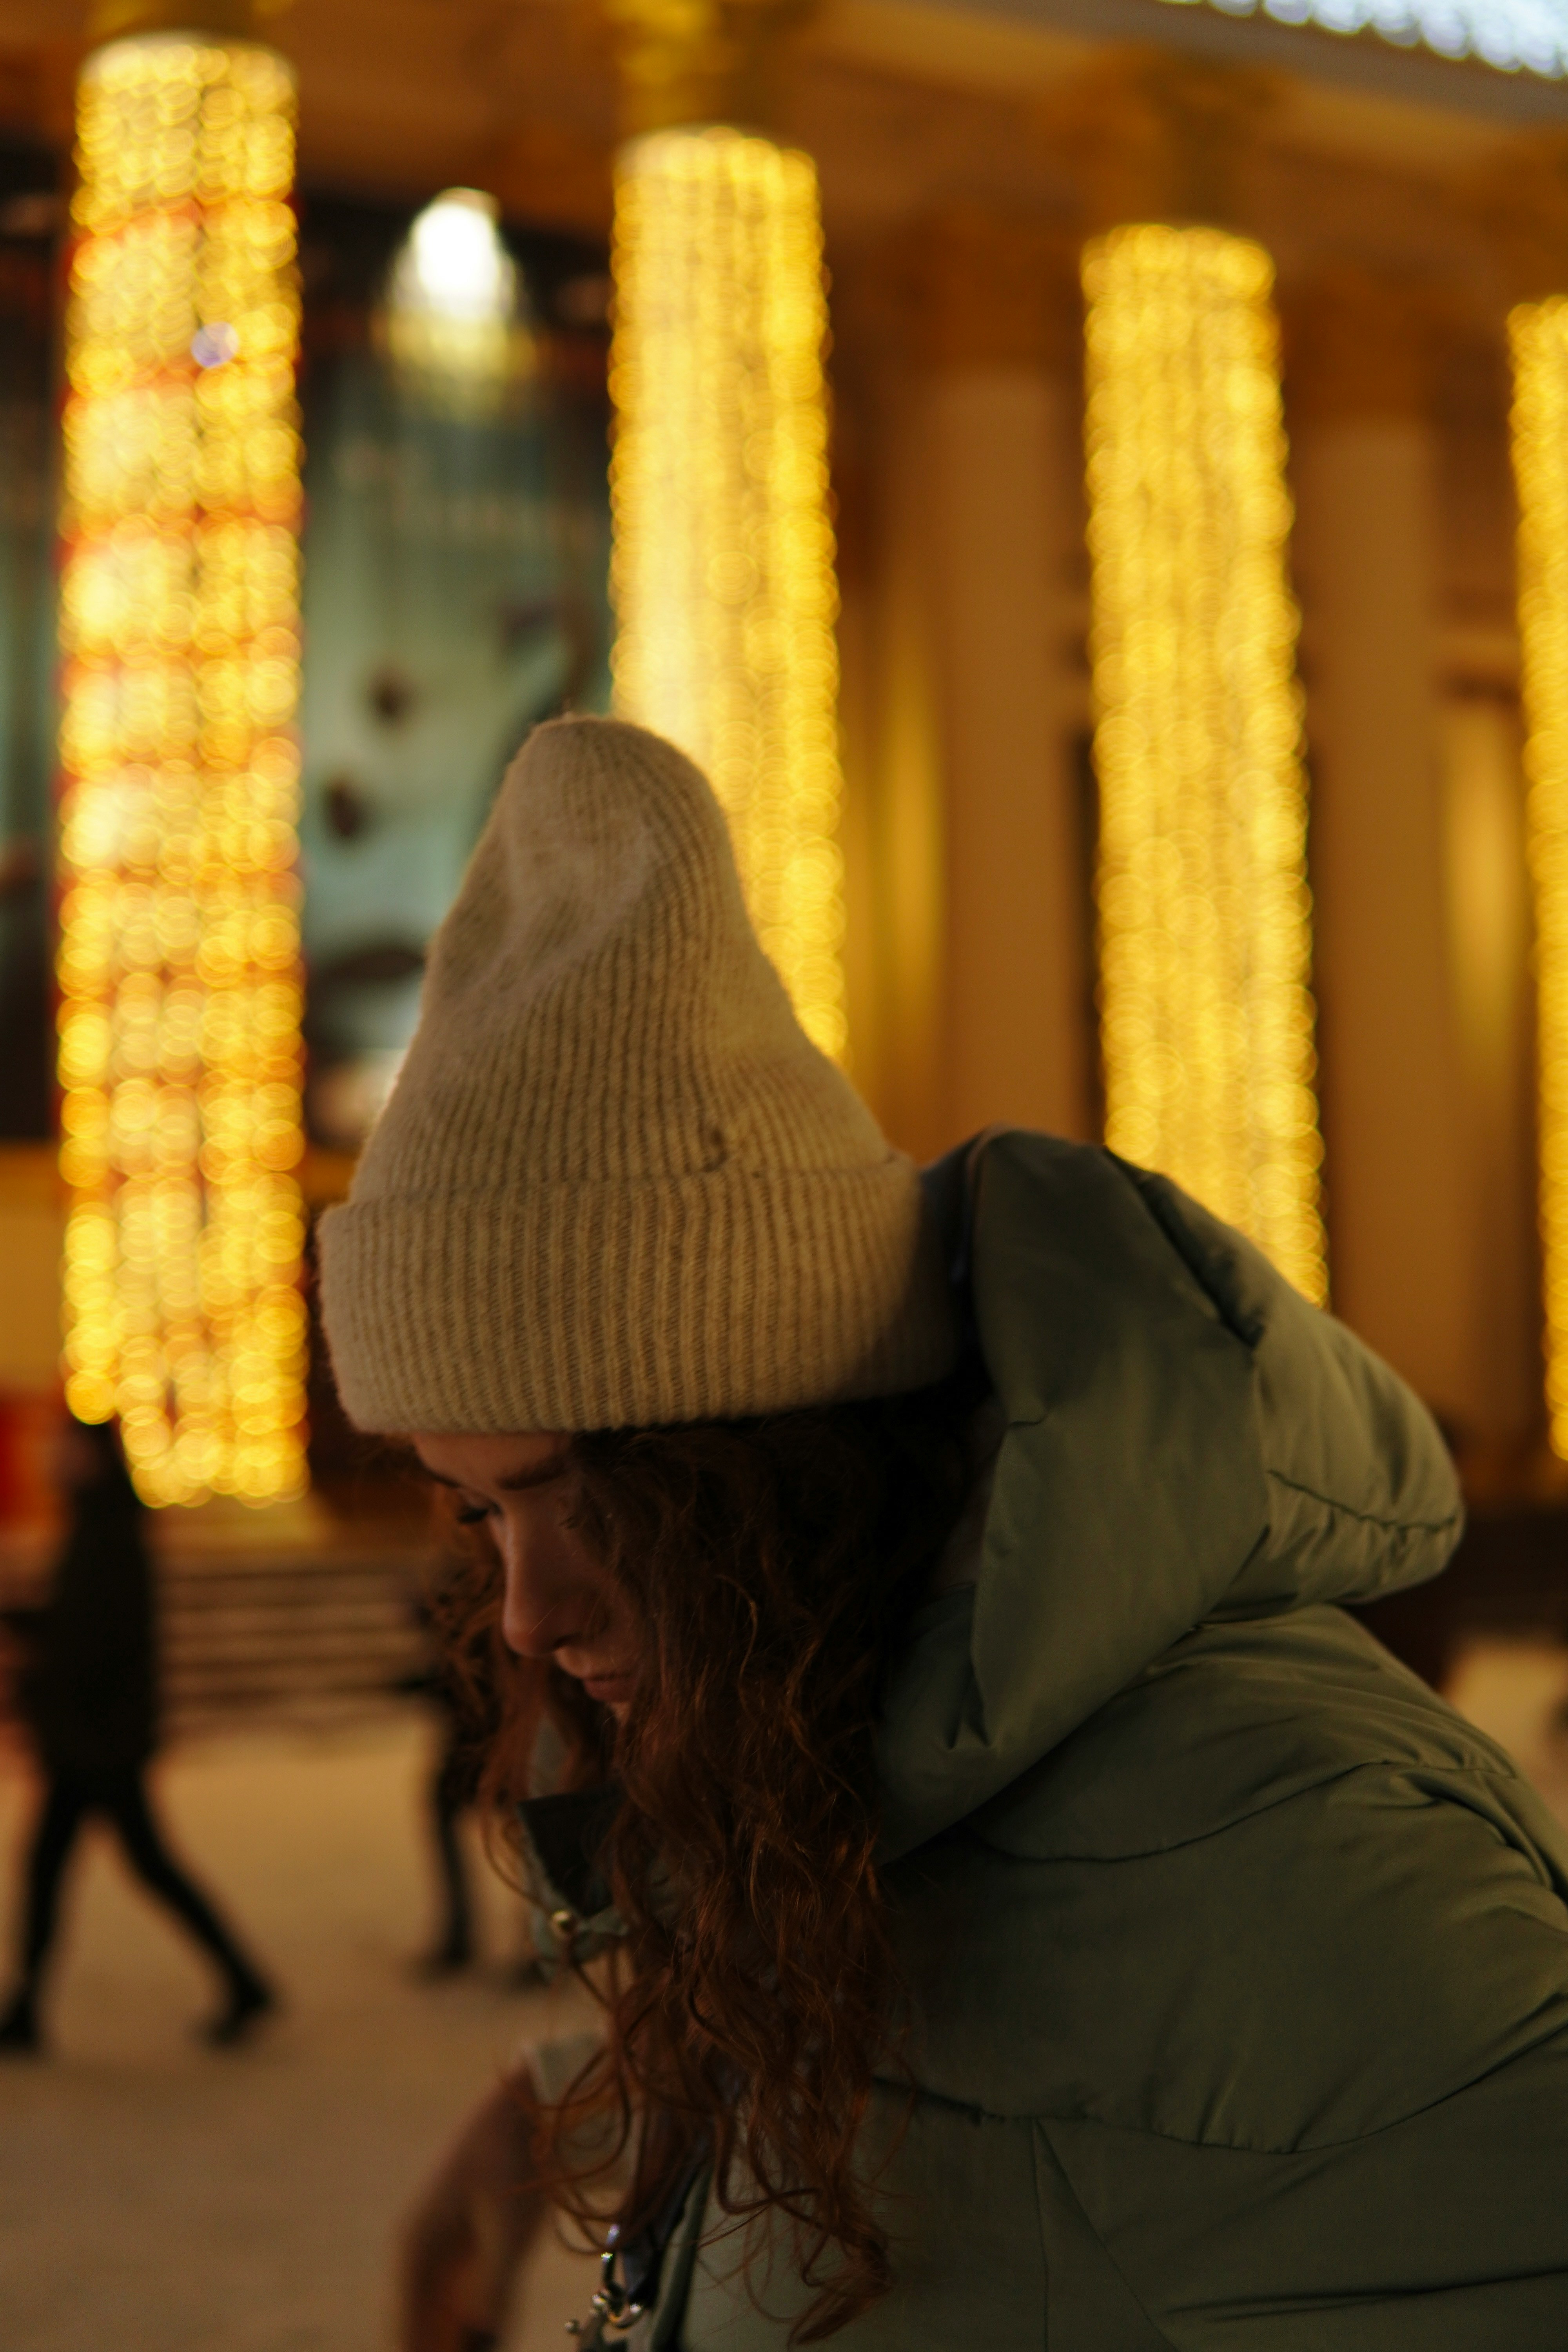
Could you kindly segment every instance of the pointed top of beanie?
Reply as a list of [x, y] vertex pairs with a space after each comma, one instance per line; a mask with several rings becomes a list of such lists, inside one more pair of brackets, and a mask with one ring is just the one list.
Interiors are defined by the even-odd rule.
[[724, 814], [699, 770], [666, 741], [616, 720], [569, 719], [539, 728], [513, 762], [428, 962], [419, 1024], [398, 1081], [363, 1152], [348, 1203], [322, 1220], [321, 1296], [336, 1380], [350, 1418], [374, 1431], [499, 1433], [600, 1428], [737, 1417], [912, 1388], [942, 1375], [952, 1359], [952, 1309], [915, 1168], [889, 1147], [847, 1079], [806, 1038], [747, 918]]

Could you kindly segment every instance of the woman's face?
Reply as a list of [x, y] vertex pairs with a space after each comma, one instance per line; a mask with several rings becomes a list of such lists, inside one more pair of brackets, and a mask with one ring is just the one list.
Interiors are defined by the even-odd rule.
[[621, 1713], [632, 1699], [641, 1643], [628, 1595], [585, 1543], [574, 1514], [575, 1493], [567, 1434], [463, 1435], [424, 1433], [412, 1438], [418, 1455], [435, 1479], [456, 1490], [460, 1521], [488, 1524], [503, 1564], [505, 1585], [502, 1628], [507, 1643], [517, 1654], [548, 1661], [583, 1684], [588, 1696]]

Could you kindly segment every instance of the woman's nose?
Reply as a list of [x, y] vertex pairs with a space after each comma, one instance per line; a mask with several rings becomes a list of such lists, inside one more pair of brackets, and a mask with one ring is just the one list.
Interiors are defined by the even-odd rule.
[[540, 1549], [521, 1530], [508, 1528], [502, 1534], [500, 1547], [504, 1574], [502, 1636], [516, 1655], [546, 1658], [570, 1633], [563, 1609], [564, 1598]]

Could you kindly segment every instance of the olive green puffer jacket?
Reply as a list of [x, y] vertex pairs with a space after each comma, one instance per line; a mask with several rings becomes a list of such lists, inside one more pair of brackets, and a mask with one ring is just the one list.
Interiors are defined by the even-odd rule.
[[[1568, 2352], [1568, 1843], [1505, 1756], [1394, 1663], [1338, 1606], [1436, 1573], [1462, 1521], [1452, 1468], [1426, 1411], [1344, 1328], [1305, 1304], [1253, 1248], [1173, 1190], [1090, 1149], [1002, 1132], [932, 1172], [983, 1357], [1007, 1415], [976, 1582], [928, 1603], [894, 1680], [883, 1738], [889, 1885], [918, 2016], [916, 2105], [889, 2086], [870, 2136], [903, 2129], [885, 2179], [895, 2289], [833, 2341], [854, 2352]], [[781, 2241], [748, 2291], [734, 2235], [697, 2194], [671, 2251], [649, 2342], [690, 2352], [779, 2352], [806, 2300]]]

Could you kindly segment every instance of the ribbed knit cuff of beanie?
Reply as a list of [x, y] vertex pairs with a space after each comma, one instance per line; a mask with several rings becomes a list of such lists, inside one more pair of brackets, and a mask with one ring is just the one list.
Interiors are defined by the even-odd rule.
[[889, 1147], [845, 1076], [806, 1038], [747, 918], [726, 822], [710, 786], [686, 757], [647, 732], [613, 720], [572, 719], [539, 728], [512, 763], [457, 899], [432, 946], [419, 1024], [398, 1082], [362, 1155], [349, 1201], [321, 1222], [321, 1296], [334, 1371], [344, 1409], [367, 1431], [494, 1433], [578, 1430], [737, 1417], [922, 1386], [950, 1368], [955, 1341], [948, 1287], [913, 1163]]

